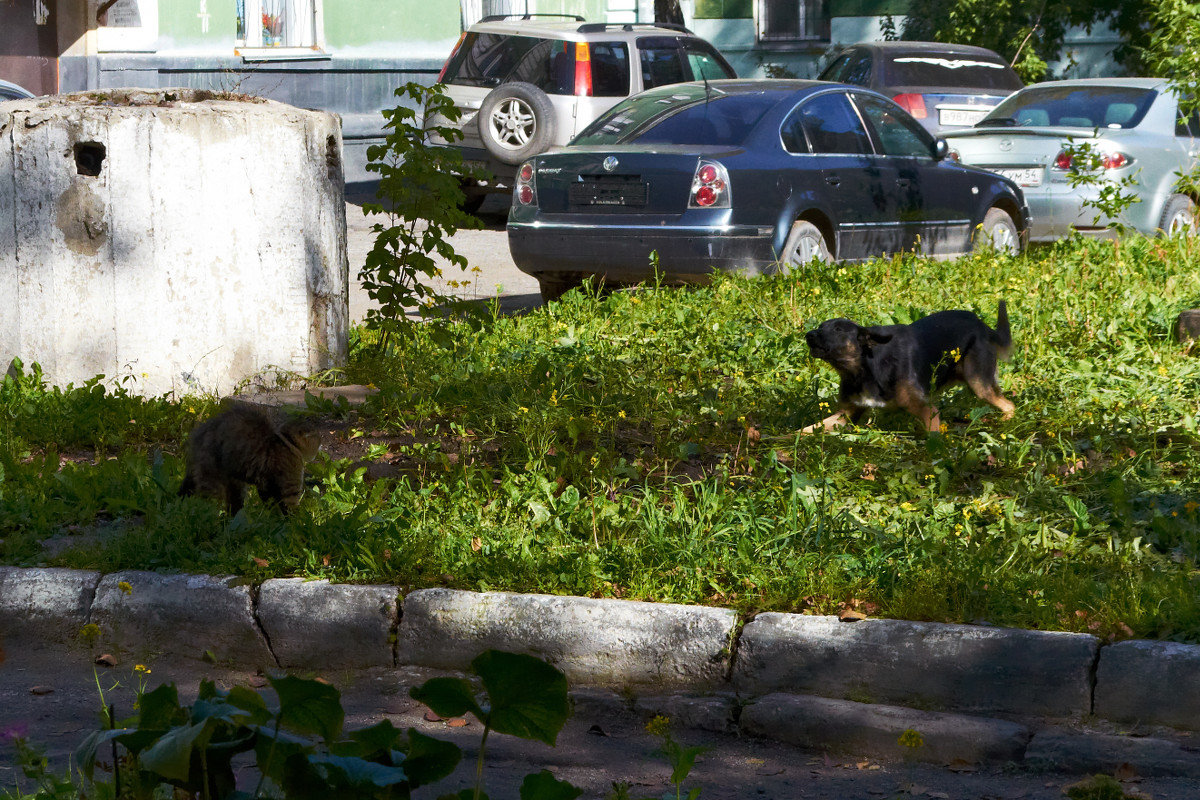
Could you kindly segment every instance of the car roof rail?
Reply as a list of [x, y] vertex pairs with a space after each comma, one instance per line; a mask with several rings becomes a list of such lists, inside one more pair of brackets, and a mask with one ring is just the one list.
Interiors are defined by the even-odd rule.
[[693, 35], [692, 31], [682, 24], [665, 22], [656, 22], [652, 23], [589, 23], [578, 26], [577, 31], [581, 33], [594, 33], [617, 29], [628, 32], [638, 29], [667, 29]]
[[483, 17], [479, 22], [496, 22], [514, 18], [518, 19], [527, 20], [537, 17], [539, 18], [544, 17], [567, 19], [580, 22], [585, 22], [585, 18], [579, 15], [573, 14], [543, 13], [527, 13], [520, 14], [494, 14]]

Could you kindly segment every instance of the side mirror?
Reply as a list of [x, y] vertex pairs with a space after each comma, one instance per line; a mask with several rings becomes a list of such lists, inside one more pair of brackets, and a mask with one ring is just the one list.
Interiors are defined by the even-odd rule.
[[941, 161], [947, 158], [950, 152], [950, 148], [946, 140], [938, 136], [935, 141], [933, 155], [936, 161]]

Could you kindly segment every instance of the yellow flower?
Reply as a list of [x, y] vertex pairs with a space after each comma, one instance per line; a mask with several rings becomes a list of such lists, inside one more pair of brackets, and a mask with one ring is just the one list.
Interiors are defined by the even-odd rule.
[[522, 413], [526, 413], [529, 411], [528, 407], [520, 406], [519, 407], [518, 411]]
[[618, 412], [618, 417], [622, 419], [626, 417], [626, 413], [623, 409]]
[[125, 581], [121, 581], [117, 584], [117, 588], [124, 594], [128, 596], [132, 594], [133, 588], [130, 583]]
[[142, 664], [135, 664], [133, 668], [134, 672], [142, 674], [151, 674], [151, 669], [146, 666]]
[[898, 740], [899, 744], [905, 747], [912, 748], [917, 748], [924, 745], [923, 737], [920, 733], [912, 729], [907, 729], [903, 731]]
[[652, 735], [661, 736], [666, 734], [669, 730], [669, 718], [661, 715], [657, 715], [647, 723], [645, 727], [646, 731]]
[[100, 627], [92, 622], [83, 626], [79, 632], [79, 637], [89, 646], [93, 645], [99, 637], [101, 633]]
[[940, 423], [939, 428], [940, 433], [944, 434], [948, 432], [948, 425], [945, 423]]

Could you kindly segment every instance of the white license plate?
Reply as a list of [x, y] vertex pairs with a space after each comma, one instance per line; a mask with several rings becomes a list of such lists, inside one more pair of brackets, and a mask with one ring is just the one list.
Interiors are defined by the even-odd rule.
[[1013, 181], [1021, 186], [1037, 187], [1042, 184], [1044, 168], [1023, 168], [1021, 169], [995, 169], [994, 172]]
[[488, 165], [487, 161], [477, 160], [465, 160], [463, 162], [463, 166], [469, 169], [486, 170]]
[[944, 126], [954, 125], [955, 126], [970, 126], [974, 125], [985, 117], [991, 109], [943, 109], [939, 110], [939, 123]]

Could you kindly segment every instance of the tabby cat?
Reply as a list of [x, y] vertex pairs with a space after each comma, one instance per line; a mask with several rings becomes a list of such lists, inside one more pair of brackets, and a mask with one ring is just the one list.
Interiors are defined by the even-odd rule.
[[191, 435], [186, 474], [178, 495], [205, 495], [225, 502], [231, 517], [243, 507], [246, 484], [255, 485], [262, 501], [280, 508], [285, 515], [298, 504], [304, 489], [304, 464], [315, 456], [321, 443], [315, 421], [303, 418], [291, 418], [279, 425], [266, 410], [243, 404], [233, 406], [196, 427]]

